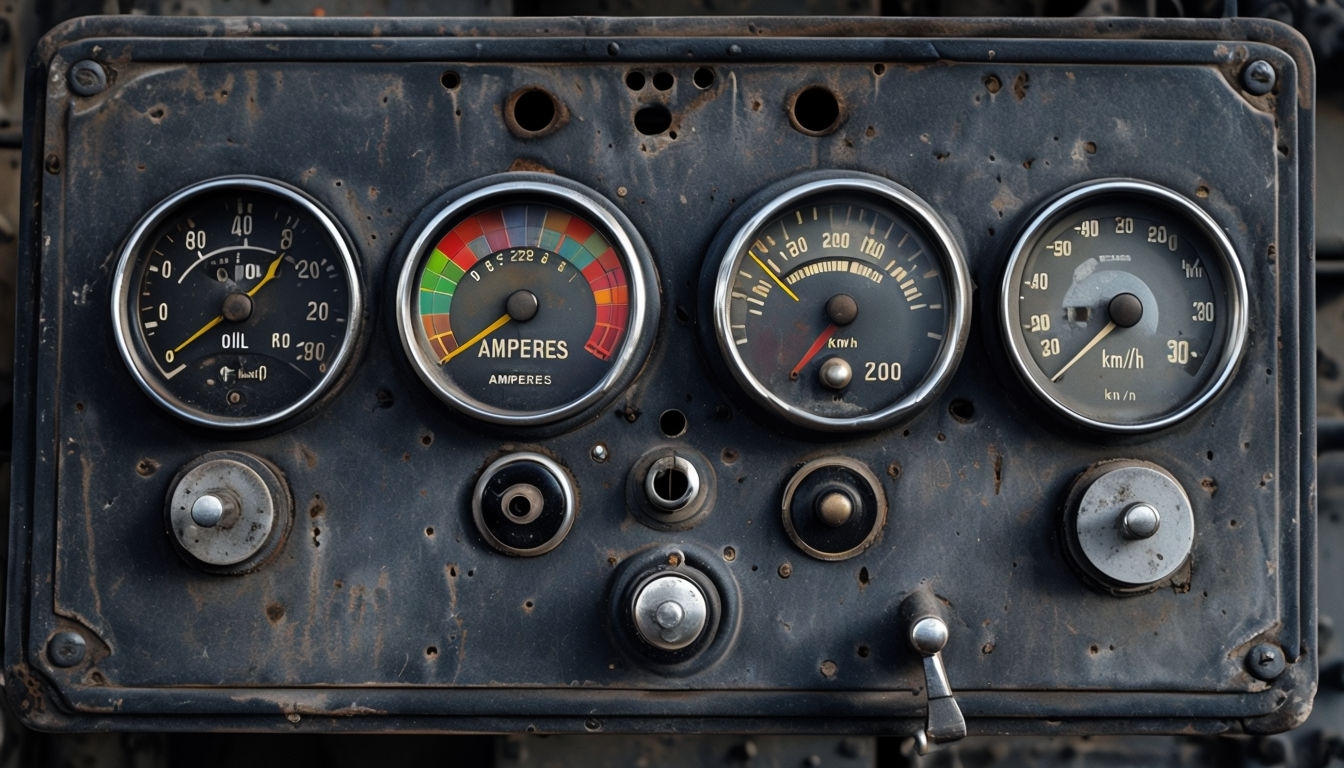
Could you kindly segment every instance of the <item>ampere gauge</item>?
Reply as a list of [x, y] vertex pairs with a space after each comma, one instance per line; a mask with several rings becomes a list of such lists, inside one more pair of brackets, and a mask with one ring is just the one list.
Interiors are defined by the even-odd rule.
[[541, 174], [507, 173], [455, 189], [428, 208], [410, 230], [397, 287], [398, 327], [402, 344], [417, 374], [440, 399], [468, 416], [488, 422], [517, 426], [554, 423], [588, 412], [625, 386], [649, 348], [649, 331], [658, 310], [651, 256], [627, 218], [606, 200], [576, 182]]
[[858, 173], [819, 172], [787, 179], [758, 193], [723, 227], [711, 248], [702, 293], [713, 296], [709, 311], [717, 350], [735, 381], [765, 410], [799, 426], [821, 431], [869, 430], [911, 418], [934, 399], [953, 373], [968, 334], [970, 279], [957, 240], [933, 209], [910, 191], [884, 178]]
[[1131, 433], [1165, 428], [1191, 415], [1226, 386], [1238, 362], [1247, 335], [1246, 284], [1243, 270], [1228, 238], [1212, 218], [1187, 198], [1156, 184], [1128, 179], [1111, 179], [1088, 183], [1066, 191], [1035, 215], [1012, 250], [1002, 282], [1000, 307], [1002, 328], [1013, 365], [1024, 383], [1052, 408], [1075, 423], [1110, 432]]
[[249, 428], [275, 423], [299, 413], [328, 392], [349, 360], [358, 337], [361, 315], [361, 283], [351, 245], [330, 214], [303, 192], [277, 181], [247, 175], [206, 180], [182, 189], [154, 206], [136, 226], [123, 247], [114, 278], [112, 310], [117, 346], [135, 380], [162, 408], [191, 423], [218, 428]]

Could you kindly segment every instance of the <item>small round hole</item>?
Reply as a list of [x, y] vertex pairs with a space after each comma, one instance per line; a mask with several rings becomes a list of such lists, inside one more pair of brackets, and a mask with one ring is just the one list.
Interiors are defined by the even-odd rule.
[[803, 90], [794, 98], [791, 113], [795, 126], [803, 132], [813, 135], [823, 135], [834, 131], [840, 124], [841, 113], [839, 100], [834, 93], [824, 87], [814, 86]]
[[516, 92], [511, 96], [506, 108], [507, 122], [514, 132], [525, 137], [535, 137], [549, 132], [559, 127], [565, 121], [566, 115], [563, 106], [552, 94], [540, 88], [528, 88]]
[[626, 74], [625, 82], [626, 86], [632, 91], [638, 91], [643, 89], [646, 84], [646, 78], [643, 72], [637, 71], [632, 71]]
[[660, 71], [653, 76], [652, 81], [655, 88], [660, 91], [668, 91], [673, 87], [675, 80], [672, 74], [664, 71]]
[[707, 67], [700, 67], [693, 74], [692, 81], [695, 86], [702, 90], [707, 89], [713, 85], [715, 79], [715, 75], [713, 70]]
[[963, 399], [954, 399], [949, 406], [949, 412], [958, 422], [965, 423], [971, 422], [975, 416], [975, 409], [974, 405], [971, 401]]
[[875, 75], [880, 76], [884, 75], [886, 71], [886, 65], [882, 63], [877, 63], [873, 65], [873, 71]]
[[455, 71], [451, 70], [447, 70], [442, 73], [440, 80], [442, 87], [448, 90], [456, 90], [461, 84], [461, 76]]
[[659, 428], [666, 437], [671, 438], [680, 437], [687, 431], [688, 425], [688, 420], [684, 413], [676, 409], [669, 409], [661, 414], [659, 420]]
[[670, 128], [672, 121], [672, 114], [667, 107], [660, 105], [652, 105], [640, 109], [635, 113], [634, 120], [636, 130], [642, 134], [651, 136], [663, 133]]

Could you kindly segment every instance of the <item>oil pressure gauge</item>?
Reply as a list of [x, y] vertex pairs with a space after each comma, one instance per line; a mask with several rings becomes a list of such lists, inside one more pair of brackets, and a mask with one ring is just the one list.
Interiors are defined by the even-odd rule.
[[822, 431], [868, 430], [909, 418], [930, 402], [948, 381], [963, 350], [969, 324], [969, 276], [955, 238], [933, 210], [911, 192], [881, 177], [855, 173], [816, 173], [786, 180], [754, 196], [722, 229], [710, 251], [719, 258], [706, 266], [704, 293], [713, 297], [709, 310], [716, 346], [727, 368], [748, 395], [767, 410], [795, 424]]
[[1065, 192], [1033, 218], [1011, 253], [1001, 288], [1001, 321], [1010, 356], [1020, 378], [1048, 405], [1076, 423], [1105, 431], [1129, 433], [1164, 428], [1189, 416], [1223, 389], [1236, 367], [1247, 334], [1246, 285], [1243, 271], [1229, 240], [1211, 217], [1185, 197], [1149, 182], [1118, 179], [1093, 182]]
[[156, 205], [137, 225], [123, 248], [114, 279], [112, 312], [117, 344], [129, 370], [146, 393], [165, 409], [188, 422], [219, 428], [246, 428], [275, 423], [302, 411], [329, 390], [352, 354], [361, 318], [360, 282], [351, 246], [330, 215], [302, 192], [279, 182], [256, 177], [234, 176], [207, 180], [183, 189]]
[[657, 310], [652, 258], [624, 214], [590, 190], [565, 179], [528, 173], [512, 173], [486, 179], [452, 191], [428, 209], [412, 227], [397, 288], [398, 328], [404, 349], [421, 379], [444, 402], [475, 419], [506, 425], [550, 424], [589, 411], [628, 382], [650, 342], [648, 331]]

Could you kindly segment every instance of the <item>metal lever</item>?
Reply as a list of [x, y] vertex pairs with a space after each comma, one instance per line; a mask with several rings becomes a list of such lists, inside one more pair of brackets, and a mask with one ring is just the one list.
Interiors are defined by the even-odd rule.
[[923, 658], [928, 705], [926, 728], [915, 735], [919, 754], [926, 754], [936, 745], [961, 739], [967, 735], [967, 726], [963, 715], [954, 697], [940, 653], [949, 639], [948, 625], [928, 604], [930, 595], [917, 593], [907, 600], [915, 610], [910, 624], [909, 637], [910, 644]]

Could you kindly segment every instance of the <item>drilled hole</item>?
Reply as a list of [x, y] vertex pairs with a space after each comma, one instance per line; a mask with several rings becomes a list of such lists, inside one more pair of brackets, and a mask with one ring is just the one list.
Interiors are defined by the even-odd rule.
[[455, 90], [461, 85], [461, 76], [455, 71], [451, 70], [447, 70], [442, 73], [440, 80], [442, 87], [448, 90]]
[[666, 437], [673, 438], [682, 436], [687, 431], [688, 421], [684, 413], [676, 409], [670, 409], [661, 414], [659, 420], [659, 428]]
[[975, 409], [974, 405], [971, 401], [963, 399], [954, 399], [949, 406], [949, 413], [958, 421], [962, 423], [968, 423], [974, 419], [975, 415]]
[[702, 90], [707, 89], [713, 85], [715, 79], [715, 75], [713, 70], [707, 67], [700, 67], [693, 74], [692, 81], [695, 86]]
[[536, 136], [553, 130], [561, 124], [563, 116], [561, 104], [550, 93], [539, 88], [531, 88], [516, 92], [510, 99], [507, 113], [510, 117], [511, 127], [518, 133], [528, 136]]
[[672, 74], [664, 71], [660, 71], [653, 76], [652, 81], [655, 88], [660, 91], [668, 91], [673, 87], [675, 80]]
[[643, 72], [637, 71], [631, 71], [626, 75], [625, 82], [626, 86], [632, 91], [638, 91], [643, 89], [646, 84], [646, 78]]
[[813, 135], [823, 135], [834, 131], [840, 124], [840, 104], [835, 94], [826, 88], [815, 86], [804, 90], [795, 97], [791, 112], [795, 126], [803, 132]]
[[652, 105], [640, 109], [635, 113], [634, 120], [635, 126], [639, 133], [650, 136], [664, 133], [670, 128], [672, 121], [672, 114], [667, 107], [660, 105]]

